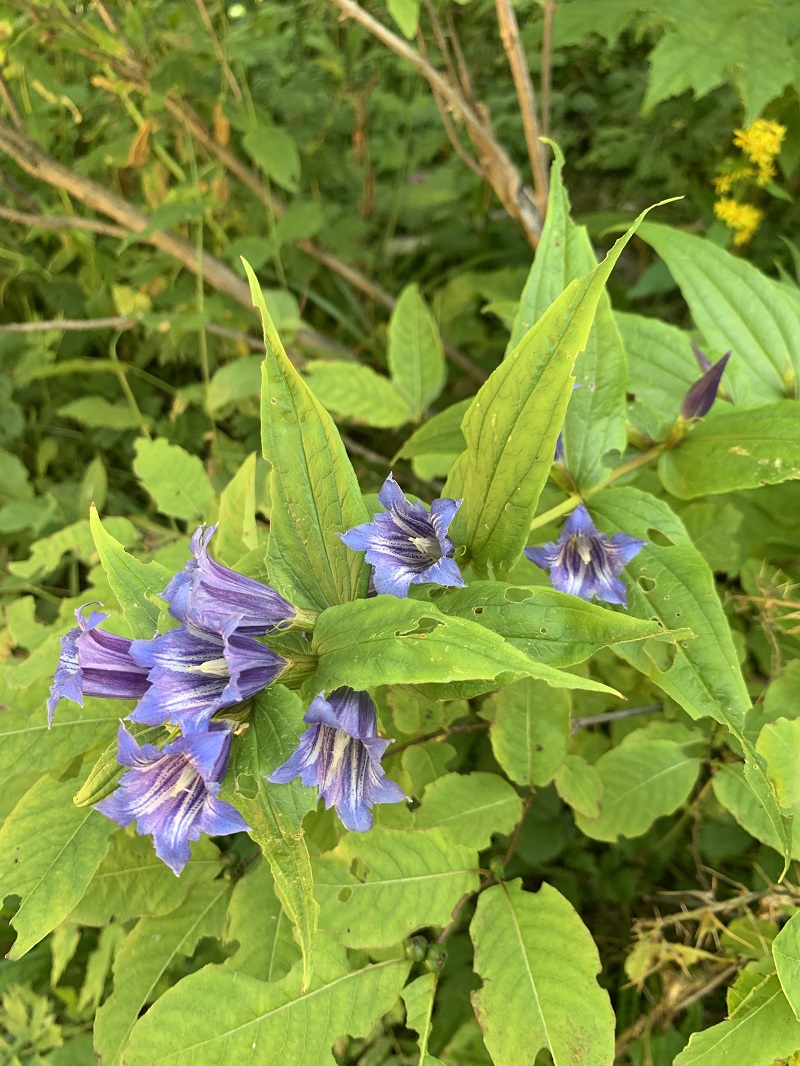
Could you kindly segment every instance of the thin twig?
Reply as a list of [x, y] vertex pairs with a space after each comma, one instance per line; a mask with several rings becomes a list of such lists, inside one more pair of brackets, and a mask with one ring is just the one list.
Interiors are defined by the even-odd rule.
[[435, 9], [431, 0], [425, 0], [425, 7], [434, 32], [434, 35], [442, 57], [448, 77], [452, 85], [456, 85], [458, 80], [447, 40], [444, 34]]
[[[132, 329], [143, 324], [139, 320], [123, 316], [109, 316], [90, 319], [54, 319], [0, 324], [0, 334], [28, 334], [44, 332], [52, 330], [66, 332], [83, 332], [108, 329], [123, 331]], [[212, 334], [246, 344], [251, 349], [257, 351], [263, 350], [263, 340], [232, 328], [207, 323], [205, 329]], [[169, 324], [169, 318], [164, 320]]]
[[449, 8], [445, 13], [450, 41], [459, 71], [459, 78], [464, 96], [467, 101], [474, 105], [475, 99], [471, 76], [460, 43], [454, 19]]
[[225, 55], [208, 13], [202, 0], [195, 0], [198, 11], [226, 79], [237, 102], [241, 104], [243, 100], [243, 95]]
[[129, 231], [119, 226], [92, 219], [88, 219], [70, 215], [43, 215], [24, 212], [0, 206], [0, 218], [8, 221], [39, 228], [51, 230], [76, 229], [113, 237], [122, 238], [128, 236]]
[[2, 72], [0, 72], [0, 96], [5, 104], [14, 125], [19, 129], [24, 129], [24, 121]]
[[552, 39], [553, 19], [555, 8], [555, 0], [544, 0], [544, 19], [541, 64], [541, 128], [543, 137], [549, 137], [550, 133], [551, 113], [552, 57]]
[[528, 241], [535, 249], [541, 233], [542, 214], [525, 194], [523, 179], [503, 147], [488, 131], [486, 123], [458, 89], [454, 86], [413, 48], [371, 15], [354, 0], [331, 0], [345, 15], [351, 18], [417, 70], [426, 79], [433, 90], [439, 93], [456, 116], [463, 122], [474, 145], [485, 175], [507, 212], [521, 227]]
[[113, 19], [107, 10], [102, 0], [94, 0], [94, 6], [101, 18], [108, 31], [116, 35], [118, 33], [118, 29]]
[[440, 729], [421, 735], [410, 740], [394, 746], [385, 754], [384, 759], [390, 758], [400, 753], [407, 748], [423, 743], [429, 740], [446, 737], [455, 733], [485, 730], [489, 728], [490, 723], [481, 721], [462, 724]]
[[524, 802], [520, 817], [514, 829], [505, 854], [503, 858], [503, 867], [507, 866], [511, 860], [517, 845], [519, 836], [526, 816], [534, 799], [535, 792], [532, 788]]
[[581, 729], [639, 716], [662, 712], [664, 706], [660, 704], [628, 708], [606, 712], [591, 716], [572, 718], [572, 732], [575, 733]]
[[[433, 88], [432, 93], [438, 111], [449, 140], [457, 154], [462, 160], [482, 181], [485, 177], [483, 170], [477, 160], [470, 156], [461, 142], [448, 112], [446, 103], [439, 93]], [[428, 54], [423, 35], [420, 29], [417, 35], [417, 41], [421, 56], [427, 60]]]
[[515, 86], [534, 183], [536, 203], [541, 217], [545, 216], [548, 194], [548, 179], [543, 148], [540, 139], [535, 94], [520, 37], [516, 15], [510, 0], [495, 0], [498, 24], [503, 45], [507, 55]]

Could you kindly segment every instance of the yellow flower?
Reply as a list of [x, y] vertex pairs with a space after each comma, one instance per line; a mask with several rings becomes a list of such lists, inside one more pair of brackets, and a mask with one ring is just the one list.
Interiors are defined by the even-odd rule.
[[733, 241], [734, 245], [741, 246], [748, 243], [758, 229], [764, 217], [764, 212], [752, 204], [744, 203], [729, 197], [723, 197], [714, 204], [714, 212], [717, 218], [724, 222], [734, 232]]
[[758, 167], [757, 184], [762, 186], [767, 184], [775, 174], [776, 168], [774, 161], [780, 151], [781, 145], [787, 131], [785, 127], [776, 121], [759, 118], [745, 130], [739, 129], [734, 131], [733, 144], [740, 148], [746, 157]]
[[732, 160], [726, 160], [726, 164], [728, 169], [717, 175], [713, 180], [715, 191], [721, 196], [726, 196], [731, 190], [734, 183], [752, 178], [756, 174], [751, 166], [747, 165], [731, 166]]

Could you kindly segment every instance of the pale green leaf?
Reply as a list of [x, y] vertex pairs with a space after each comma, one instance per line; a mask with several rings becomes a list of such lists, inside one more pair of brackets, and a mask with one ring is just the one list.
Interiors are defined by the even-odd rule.
[[232, 567], [241, 557], [258, 548], [258, 532], [255, 515], [256, 503], [255, 477], [256, 473], [256, 454], [252, 453], [241, 465], [236, 474], [222, 493], [220, 498], [218, 524], [214, 544], [215, 555], [224, 563]]
[[434, 973], [424, 973], [406, 986], [400, 994], [406, 1006], [406, 1026], [419, 1034], [419, 1066], [444, 1066], [442, 1060], [428, 1053], [428, 1045], [431, 1033], [431, 1018], [436, 990], [437, 979]]
[[73, 782], [42, 777], [19, 801], [0, 829], [0, 899], [19, 894], [22, 902], [11, 922], [18, 935], [8, 957], [12, 959], [20, 958], [67, 917], [78, 902], [109, 847], [108, 837], [119, 827], [95, 810], [77, 808], [72, 804]]
[[275, 126], [265, 126], [245, 134], [242, 143], [247, 153], [256, 164], [261, 167], [267, 176], [283, 188], [291, 192], [295, 191], [300, 174], [300, 156], [295, 142], [285, 130]]
[[565, 757], [570, 736], [571, 718], [571, 699], [566, 691], [551, 691], [543, 682], [525, 678], [515, 684], [502, 689], [487, 700], [481, 712], [483, 716], [491, 717], [490, 738], [495, 758], [506, 773], [520, 785], [543, 786], [548, 784]]
[[[81, 807], [92, 806], [112, 793], [126, 769], [117, 762], [118, 742], [116, 734], [109, 742], [99, 756], [73, 800], [76, 806]], [[140, 744], [146, 743], [159, 743], [168, 737], [168, 730], [161, 726], [147, 726], [140, 723], [128, 722], [127, 729]], [[119, 720], [119, 706], [115, 703], [116, 716], [115, 721]], [[59, 719], [63, 712], [59, 709], [58, 715]], [[58, 723], [57, 719], [53, 725], [54, 730]]]
[[295, 603], [317, 610], [367, 594], [368, 569], [361, 554], [348, 550], [338, 535], [370, 519], [351, 464], [332, 419], [288, 361], [265, 305], [263, 295], [253, 272], [245, 262], [254, 304], [261, 313], [266, 350], [262, 371], [262, 395], [261, 406], [263, 455], [271, 463], [270, 486], [273, 506], [268, 556], [270, 580]]
[[404, 36], [412, 41], [416, 35], [419, 23], [420, 5], [420, 0], [386, 0], [388, 10], [394, 20], [400, 28]]
[[133, 469], [142, 485], [152, 497], [159, 511], [165, 515], [196, 523], [215, 512], [216, 495], [200, 458], [161, 438], [154, 440], [139, 438], [135, 443], [136, 455], [133, 462]]
[[510, 834], [522, 816], [522, 801], [514, 788], [498, 774], [474, 772], [467, 774], [449, 773], [435, 780], [427, 787], [421, 804], [415, 812], [415, 824], [421, 828], [438, 828], [450, 839], [463, 846], [481, 850], [489, 846], [494, 833]]
[[446, 375], [445, 357], [437, 326], [416, 284], [410, 284], [402, 291], [392, 313], [389, 324], [388, 363], [392, 380], [398, 392], [405, 400], [413, 418], [419, 420], [444, 386]]
[[601, 963], [593, 940], [573, 908], [562, 895], [545, 882], [537, 893], [524, 892], [520, 879], [490, 888], [481, 894], [469, 931], [475, 947], [475, 969], [484, 982], [482, 988], [472, 994], [473, 1005], [484, 1034], [484, 1039], [495, 1066], [513, 1066], [533, 1062], [541, 1048], [549, 1051], [555, 1066], [611, 1066], [614, 1059], [614, 1017], [607, 992], [596, 983]]
[[425, 421], [405, 442], [395, 458], [416, 458], [433, 455], [457, 455], [465, 449], [466, 443], [461, 428], [463, 417], [471, 403], [471, 399], [466, 399], [450, 406]]
[[454, 843], [438, 829], [392, 829], [376, 826], [367, 834], [345, 833], [337, 847], [313, 860], [316, 894], [320, 904], [320, 926], [336, 931], [346, 946], [375, 948], [392, 945], [424, 925], [444, 926], [450, 919], [452, 910], [463, 895], [479, 887], [477, 851]]
[[[40, 579], [56, 570], [65, 554], [72, 554], [83, 562], [93, 561], [95, 547], [88, 518], [81, 520], [33, 543], [29, 559], [9, 563], [8, 568], [11, 573], [26, 580]], [[114, 516], [105, 520], [108, 534], [126, 546], [137, 543], [138, 537], [136, 529], [128, 519]]]
[[214, 374], [209, 384], [208, 393], [208, 405], [210, 411], [215, 412], [241, 399], [259, 396], [261, 381], [261, 359], [256, 356], [246, 356], [223, 365]]
[[61, 417], [70, 418], [89, 428], [109, 428], [119, 430], [124, 430], [142, 427], [140, 417], [126, 404], [121, 402], [113, 403], [100, 396], [82, 396], [60, 407], [57, 412]]
[[304, 375], [314, 394], [329, 411], [345, 419], [353, 420], [378, 428], [396, 428], [408, 422], [411, 417], [408, 405], [389, 379], [377, 373], [369, 366], [345, 360], [318, 360], [306, 366]]
[[225, 930], [225, 940], [228, 944], [239, 943], [235, 953], [227, 958], [224, 964], [228, 969], [271, 983], [284, 977], [300, 957], [300, 950], [292, 935], [292, 925], [277, 896], [271, 871], [267, 862], [261, 861], [235, 884], [228, 909]]
[[567, 754], [555, 773], [554, 784], [559, 797], [579, 814], [588, 819], [597, 819], [600, 814], [600, 806], [603, 795], [603, 781], [596, 767], [577, 754]]

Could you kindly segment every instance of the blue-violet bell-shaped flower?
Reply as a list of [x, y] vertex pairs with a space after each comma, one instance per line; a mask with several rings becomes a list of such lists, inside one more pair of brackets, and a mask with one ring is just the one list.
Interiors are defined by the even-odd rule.
[[385, 513], [376, 514], [372, 522], [359, 525], [340, 535], [344, 543], [354, 551], [366, 551], [365, 561], [373, 566], [374, 587], [377, 593], [406, 597], [411, 584], [433, 583], [445, 586], [464, 586], [464, 581], [454, 557], [455, 547], [447, 534], [450, 525], [462, 501], [445, 498], [434, 499], [429, 512], [423, 503], [409, 501], [390, 473], [378, 494], [379, 501], [386, 509]]
[[144, 695], [149, 685], [147, 673], [130, 655], [132, 640], [102, 630], [99, 626], [109, 615], [94, 610], [86, 617], [82, 606], [74, 612], [79, 625], [61, 637], [61, 654], [47, 703], [48, 725], [52, 724], [56, 706], [63, 697], [83, 707], [84, 696], [124, 699], [138, 699]]
[[148, 671], [149, 688], [130, 715], [132, 720], [149, 725], [160, 725], [172, 721], [186, 734], [205, 731], [215, 711], [244, 701], [272, 683], [289, 665], [287, 660], [253, 638], [236, 634], [222, 637], [184, 625], [152, 639], [133, 641], [131, 654], [136, 662]]
[[228, 765], [231, 737], [229, 729], [213, 727], [206, 733], [183, 736], [159, 749], [153, 744], [139, 744], [121, 722], [119, 729], [117, 761], [128, 769], [115, 792], [94, 806], [103, 814], [125, 827], [136, 821], [138, 834], [153, 836], [157, 854], [178, 876], [190, 858], [189, 841], [198, 840], [202, 834], [224, 835], [248, 830], [248, 825], [233, 806], [217, 798]]
[[681, 405], [680, 414], [685, 421], [703, 417], [708, 413], [716, 399], [724, 370], [732, 353], [729, 351], [717, 362], [713, 365], [699, 348], [694, 345], [695, 355], [704, 371], [703, 375], [688, 390]]
[[551, 585], [558, 590], [589, 600], [594, 596], [609, 603], [627, 606], [627, 591], [619, 575], [622, 570], [648, 543], [620, 532], [609, 538], [597, 530], [585, 506], [581, 503], [568, 517], [557, 541], [538, 547], [526, 548], [524, 553], [528, 559], [543, 569], [549, 569]]
[[291, 622], [296, 616], [296, 610], [271, 587], [234, 571], [214, 560], [209, 553], [208, 546], [216, 526], [205, 529], [201, 526], [195, 532], [191, 540], [192, 557], [185, 566], [170, 582], [162, 596], [170, 604], [170, 613], [179, 621], [204, 630], [225, 635], [234, 632], [243, 635], [258, 636]]
[[317, 787], [327, 809], [335, 807], [339, 817], [347, 829], [358, 832], [368, 831], [374, 822], [371, 809], [375, 803], [396, 803], [406, 798], [400, 786], [385, 776], [380, 759], [391, 740], [377, 738], [377, 714], [375, 704], [367, 693], [343, 687], [334, 691], [327, 700], [321, 692], [311, 703], [303, 719], [310, 726], [301, 736], [297, 748], [290, 758], [267, 778], [272, 783], [287, 783], [298, 775], [305, 786]]

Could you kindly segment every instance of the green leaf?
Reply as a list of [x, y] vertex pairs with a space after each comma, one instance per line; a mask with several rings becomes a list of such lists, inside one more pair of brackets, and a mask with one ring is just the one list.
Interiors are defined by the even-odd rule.
[[136, 456], [133, 462], [133, 469], [141, 483], [151, 496], [160, 512], [168, 516], [196, 522], [210, 515], [215, 509], [216, 496], [212, 485], [199, 458], [161, 438], [153, 440], [139, 438], [135, 443]]
[[432, 1027], [431, 1021], [437, 982], [436, 974], [424, 973], [406, 986], [401, 992], [401, 996], [406, 1006], [406, 1026], [419, 1034], [419, 1066], [444, 1066], [442, 1060], [427, 1053]]
[[393, 829], [376, 826], [367, 834], [345, 833], [337, 847], [313, 860], [316, 894], [320, 904], [320, 926], [335, 931], [347, 947], [379, 948], [395, 944], [420, 927], [445, 925], [450, 919], [452, 910], [463, 895], [478, 888], [479, 879], [476, 850], [455, 844], [439, 829]]
[[121, 402], [113, 403], [100, 396], [83, 396], [69, 402], [59, 408], [57, 413], [62, 417], [71, 418], [89, 428], [109, 428], [119, 430], [141, 427], [140, 417], [126, 404]]
[[599, 815], [593, 819], [576, 812], [575, 822], [584, 834], [596, 840], [615, 841], [619, 836], [634, 838], [643, 835], [657, 818], [673, 813], [685, 802], [695, 784], [701, 763], [699, 759], [687, 754], [684, 745], [673, 740], [648, 738], [646, 727], [626, 737], [624, 741], [601, 756], [594, 766], [603, 789]]
[[394, 458], [412, 458], [431, 455], [458, 455], [466, 448], [466, 442], [460, 426], [465, 414], [471, 403], [471, 399], [466, 399], [450, 406], [428, 419], [417, 429], [411, 435]]
[[783, 992], [777, 974], [763, 979], [742, 1001], [727, 1020], [692, 1035], [687, 1046], [674, 1061], [674, 1066], [726, 1066], [730, 1063], [746, 1063], [750, 1066], [771, 1066], [775, 1061], [789, 1058], [800, 1046], [800, 1026]]
[[437, 828], [457, 844], [481, 850], [489, 846], [494, 833], [510, 834], [522, 816], [522, 801], [512, 786], [497, 774], [475, 772], [467, 774], [447, 774], [435, 780], [427, 787], [421, 804], [415, 812], [415, 824], [421, 828]]
[[22, 898], [21, 905], [10, 922], [19, 934], [7, 957], [15, 960], [20, 958], [67, 917], [78, 902], [109, 847], [108, 837], [119, 827], [95, 810], [80, 810], [72, 804], [73, 782], [43, 777], [24, 794], [0, 829], [0, 899], [15, 894]]
[[124, 921], [144, 915], [161, 915], [169, 913], [179, 906], [193, 886], [216, 877], [222, 868], [219, 851], [206, 837], [192, 844], [192, 857], [178, 878], [156, 854], [152, 838], [139, 836], [130, 832], [115, 834], [108, 852], [91, 879], [82, 898], [70, 915], [70, 920], [85, 926], [103, 926], [113, 919]]
[[684, 499], [754, 488], [800, 478], [800, 405], [793, 399], [754, 409], [715, 411], [692, 427], [686, 436], [673, 448], [661, 454], [658, 470], [663, 486], [673, 495]]
[[[130, 1037], [141, 1011], [151, 1000], [164, 975], [179, 956], [191, 956], [202, 937], [221, 936], [230, 889], [229, 882], [218, 880], [196, 886], [179, 907], [165, 916], [144, 918], [137, 923], [124, 942], [114, 961], [114, 991], [98, 1010], [94, 1030], [94, 1050], [105, 1066], [121, 1066], [124, 1052], [126, 1065], [133, 1061], [125, 1052]], [[200, 1023], [200, 1009], [194, 1014], [193, 1028]]]
[[[11, 573], [28, 580], [40, 579], [56, 570], [60, 564], [64, 555], [68, 553], [73, 555], [83, 562], [89, 562], [93, 557], [95, 548], [89, 522], [86, 518], [61, 529], [47, 537], [37, 541], [32, 545], [30, 557], [26, 560], [8, 563], [8, 568]], [[135, 528], [129, 520], [121, 517], [111, 517], [105, 522], [110, 534], [129, 546], [137, 542], [138, 536]]]
[[[602, 289], [597, 300], [595, 315], [581, 352], [575, 360], [573, 374], [581, 387], [570, 399], [562, 432], [565, 465], [578, 485], [591, 485], [602, 478], [605, 467], [604, 456], [613, 451], [622, 453], [626, 446], [626, 363], [625, 352], [606, 292]], [[569, 198], [562, 180], [563, 157], [559, 148], [553, 145], [555, 153], [550, 176], [550, 189], [545, 224], [531, 270], [522, 293], [507, 349], [510, 353], [571, 282], [588, 274], [598, 265], [585, 227], [576, 225], [571, 219]]]
[[446, 380], [446, 366], [443, 348], [436, 324], [416, 284], [410, 284], [402, 291], [392, 313], [389, 324], [388, 363], [392, 380], [398, 392], [405, 400], [413, 418], [418, 421], [441, 391]]
[[461, 424], [468, 447], [450, 474], [443, 495], [464, 497], [464, 502], [453, 523], [450, 535], [466, 544], [477, 577], [503, 578], [519, 557], [526, 543], [541, 491], [550, 472], [557, 439], [572, 391], [572, 369], [577, 354], [585, 347], [597, 305], [607, 279], [620, 253], [642, 220], [642, 214], [627, 233], [617, 241], [605, 260], [582, 279], [573, 281], [527, 333], [477, 393]]
[[261, 167], [267, 176], [283, 188], [291, 192], [296, 191], [301, 168], [298, 149], [294, 141], [283, 129], [273, 126], [269, 126], [250, 131], [243, 138], [243, 146], [252, 160]]
[[92, 507], [90, 511], [90, 522], [91, 532], [104, 570], [134, 638], [149, 639], [155, 632], [158, 624], [160, 609], [156, 601], [166, 587], [173, 575], [170, 571], [155, 561], [146, 564], [126, 552], [122, 544], [111, 535], [101, 521], [96, 509]]
[[481, 716], [491, 718], [490, 738], [495, 758], [506, 773], [520, 785], [543, 786], [549, 783], [566, 755], [571, 725], [571, 701], [568, 693], [561, 691], [552, 692], [540, 681], [525, 679], [501, 690], [488, 699], [481, 710]]
[[800, 816], [800, 778], [797, 773], [797, 753], [800, 749], [800, 719], [780, 718], [776, 721], [767, 723], [760, 732], [756, 745], [757, 752], [766, 760], [769, 777], [775, 787], [776, 797], [780, 806]]
[[658, 623], [615, 611], [547, 587], [514, 585], [501, 582], [477, 581], [462, 589], [447, 590], [436, 596], [435, 604], [442, 613], [471, 620], [493, 631], [537, 662], [558, 667], [573, 665], [586, 659], [603, 647], [651, 638], [667, 641], [678, 639], [665, 631]]
[[615, 318], [626, 352], [628, 368], [627, 390], [657, 414], [660, 431], [664, 434], [675, 421], [686, 393], [701, 373], [691, 348], [688, 335], [675, 327], [657, 319], [628, 313], [615, 312]]
[[220, 497], [218, 524], [214, 543], [216, 557], [231, 567], [243, 556], [257, 548], [259, 544], [255, 512], [256, 508], [256, 454], [252, 453], [243, 463]]
[[520, 879], [490, 888], [481, 894], [469, 931], [475, 947], [475, 969], [484, 982], [482, 988], [472, 994], [473, 1005], [484, 1035], [484, 1040], [495, 1066], [513, 1066], [533, 1062], [541, 1048], [549, 1051], [555, 1066], [610, 1066], [614, 1058], [614, 1018], [607, 992], [595, 982], [601, 965], [596, 947], [577, 913], [562, 895], [545, 882], [537, 893], [524, 892]]
[[262, 359], [256, 356], [246, 356], [225, 364], [215, 372], [209, 384], [208, 393], [208, 407], [211, 412], [217, 412], [228, 405], [245, 398], [260, 396]]
[[366, 1036], [379, 1016], [393, 1007], [410, 967], [407, 961], [391, 959], [351, 971], [343, 949], [330, 943], [321, 947], [312, 985], [302, 994], [299, 967], [273, 985], [218, 967], [205, 967], [169, 989], [138, 1023], [125, 1058], [125, 1066], [216, 1066], [221, 1063], [273, 1062], [320, 1066], [336, 1066], [330, 1047], [341, 1035]]
[[371, 367], [346, 360], [320, 360], [309, 364], [305, 367], [304, 376], [315, 395], [328, 410], [342, 418], [355, 420], [376, 428], [397, 428], [410, 420], [411, 413], [406, 402], [389, 379], [375, 372]]
[[581, 815], [588, 819], [597, 819], [600, 814], [600, 806], [603, 795], [603, 781], [595, 766], [576, 754], [567, 754], [555, 773], [554, 782], [556, 790], [561, 799]]
[[361, 554], [346, 549], [338, 534], [370, 520], [354, 471], [333, 421], [288, 360], [267, 311], [257, 279], [245, 261], [253, 302], [261, 314], [267, 353], [262, 368], [262, 445], [264, 457], [271, 463], [270, 486], [273, 507], [268, 554], [269, 579], [295, 603], [317, 610], [367, 594], [368, 569]]
[[730, 385], [736, 401], [749, 406], [782, 398], [786, 395], [786, 372], [790, 367], [800, 377], [800, 310], [778, 283], [767, 277], [745, 260], [733, 255], [712, 242], [683, 231], [647, 222], [639, 232], [666, 263], [679, 286], [710, 349], [720, 353], [732, 349], [734, 353], [726, 370], [726, 382]]
[[442, 684], [479, 679], [504, 684], [525, 676], [538, 677], [557, 687], [596, 688], [597, 683], [536, 663], [491, 631], [469, 620], [444, 615], [431, 604], [384, 595], [328, 609], [319, 616], [313, 634], [312, 649], [319, 657], [317, 669], [304, 686], [309, 697], [322, 690], [330, 692], [343, 684], [362, 690], [384, 684]]
[[234, 954], [225, 960], [226, 968], [273, 984], [286, 975], [301, 955], [299, 948], [292, 935], [292, 925], [275, 891], [273, 878], [268, 863], [261, 861], [235, 884], [228, 909], [225, 931], [226, 943], [238, 942], [238, 947]]
[[420, 0], [386, 0], [388, 10], [394, 20], [400, 28], [404, 36], [411, 41], [415, 38], [419, 24]]
[[251, 833], [270, 865], [282, 903], [294, 923], [303, 953], [305, 984], [310, 980], [318, 908], [313, 896], [313, 882], [310, 860], [302, 829], [302, 820], [306, 813], [318, 805], [315, 789], [305, 788], [296, 780], [289, 785], [271, 785], [264, 777], [288, 759], [297, 746], [299, 732], [303, 728], [301, 703], [297, 694], [277, 684], [257, 694], [248, 727], [244, 735], [233, 738], [229, 767], [222, 790], [222, 797], [236, 806], [248, 823]]
[[[715, 797], [722, 806], [733, 815], [736, 820], [748, 834], [768, 845], [780, 853], [784, 852], [784, 843], [778, 830], [769, 816], [765, 808], [746, 780], [743, 763], [730, 763], [722, 767], [713, 777], [713, 789]], [[793, 841], [790, 855], [795, 858], [800, 858], [800, 841]]]
[[800, 913], [795, 913], [779, 932], [772, 945], [772, 952], [783, 993], [791, 1006], [796, 1018], [800, 1020]]

